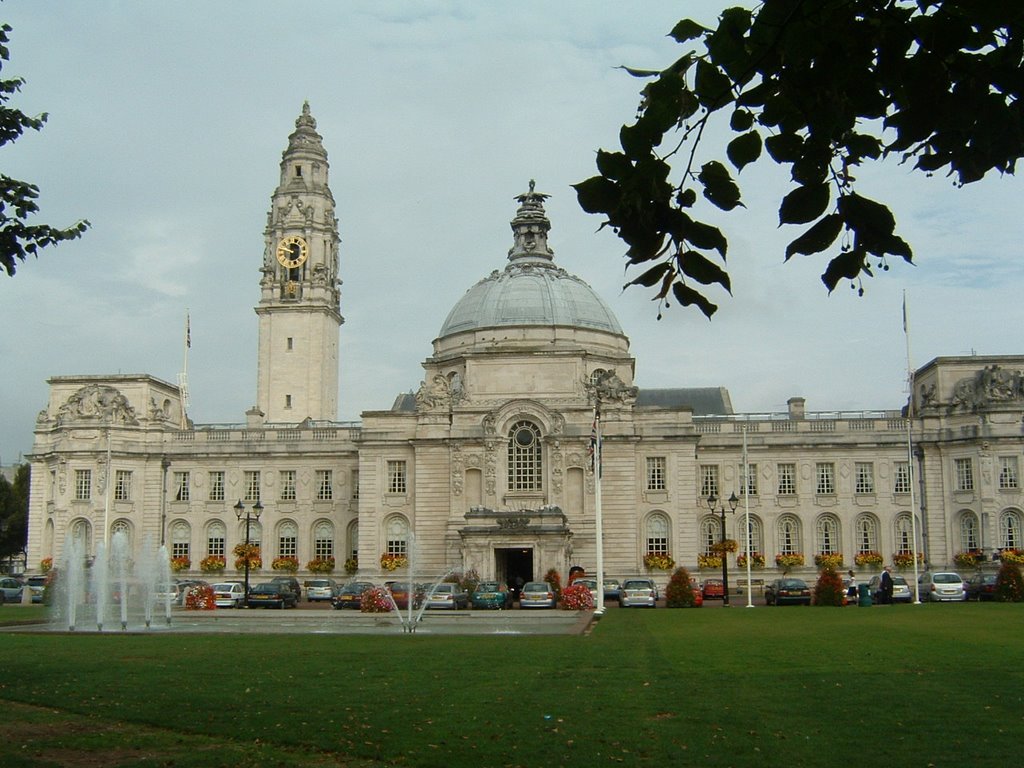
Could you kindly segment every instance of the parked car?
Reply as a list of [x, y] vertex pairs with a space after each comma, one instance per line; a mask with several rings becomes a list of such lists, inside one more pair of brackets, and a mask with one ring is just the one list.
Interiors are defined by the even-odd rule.
[[598, 596], [597, 581], [593, 578], [584, 578], [580, 579], [576, 579], [572, 584], [583, 584], [590, 590], [594, 603], [594, 607], [600, 607], [602, 601]]
[[[906, 579], [900, 575], [892, 575], [893, 588], [892, 601], [895, 602], [909, 603], [913, 601], [913, 592]], [[881, 602], [881, 594], [880, 585], [881, 577], [877, 575], [872, 577], [868, 584], [869, 590], [875, 603]]]
[[270, 581], [287, 585], [288, 589], [294, 593], [297, 600], [301, 600], [302, 594], [302, 589], [298, 579], [293, 576], [274, 576]]
[[613, 600], [617, 601], [620, 597], [621, 587], [620, 581], [617, 579], [604, 578], [603, 583], [604, 600]]
[[946, 602], [957, 602], [966, 600], [965, 583], [959, 574], [952, 572], [923, 573], [919, 579], [919, 591], [921, 601]]
[[177, 581], [179, 590], [176, 602], [177, 606], [184, 606], [189, 593], [195, 588], [203, 586], [209, 586], [208, 582], [196, 579], [183, 579]]
[[426, 600], [426, 609], [447, 609], [458, 610], [469, 607], [469, 596], [467, 591], [461, 588], [458, 584], [450, 583], [439, 583], [428, 594]]
[[375, 586], [372, 582], [362, 581], [353, 581], [340, 588], [332, 600], [332, 606], [336, 609], [352, 608], [358, 610], [361, 608], [362, 597], [365, 592]]
[[693, 607], [702, 607], [704, 602], [702, 590], [696, 578], [690, 578], [690, 585], [694, 598], [694, 602]]
[[306, 598], [307, 602], [322, 601], [331, 601], [339, 589], [336, 581], [329, 579], [313, 579], [306, 582]]
[[423, 588], [419, 585], [406, 582], [396, 582], [390, 585], [390, 591], [394, 602], [397, 608], [401, 610], [409, 608], [410, 596], [412, 594], [412, 608], [417, 609], [422, 605], [425, 595]]
[[285, 581], [271, 581], [258, 584], [250, 588], [247, 603], [248, 607], [271, 607], [281, 609], [290, 607], [295, 608], [298, 602], [298, 597]]
[[213, 584], [215, 606], [219, 608], [238, 608], [243, 606], [245, 598], [243, 584], [239, 582], [222, 582]]
[[510, 608], [512, 604], [511, 595], [504, 584], [496, 581], [485, 581], [478, 583], [471, 596], [471, 608], [482, 608], [497, 609]]
[[702, 595], [704, 600], [715, 599], [724, 600], [724, 582], [720, 579], [713, 578], [705, 580], [702, 589]]
[[622, 581], [619, 602], [620, 607], [644, 607], [655, 608], [658, 597], [657, 587], [653, 580], [648, 578], [630, 578]]
[[2, 601], [12, 603], [21, 602], [24, 586], [19, 580], [13, 577], [7, 576], [0, 579], [0, 594], [2, 594]]
[[44, 600], [44, 595], [48, 580], [48, 576], [44, 575], [35, 575], [27, 577], [27, 585], [31, 591], [32, 599], [32, 603], [42, 603]]
[[786, 604], [794, 604], [811, 605], [811, 591], [807, 583], [802, 579], [787, 577], [773, 580], [765, 588], [764, 594], [766, 605], [773, 605], [780, 606]]
[[979, 601], [984, 600], [994, 600], [995, 596], [997, 577], [997, 573], [985, 572], [977, 572], [968, 579], [966, 591], [966, 599]]
[[524, 585], [520, 594], [520, 608], [556, 608], [556, 597], [552, 585], [546, 582], [539, 582], [531, 581]]

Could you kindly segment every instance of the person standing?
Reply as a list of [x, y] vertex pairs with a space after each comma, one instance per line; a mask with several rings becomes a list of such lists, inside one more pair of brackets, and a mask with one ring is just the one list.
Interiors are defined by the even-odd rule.
[[847, 601], [850, 602], [858, 601], [858, 586], [854, 571], [852, 569], [848, 571], [849, 579], [849, 583], [847, 589]]
[[892, 604], [893, 588], [893, 581], [890, 567], [886, 566], [881, 575], [880, 582], [881, 604]]

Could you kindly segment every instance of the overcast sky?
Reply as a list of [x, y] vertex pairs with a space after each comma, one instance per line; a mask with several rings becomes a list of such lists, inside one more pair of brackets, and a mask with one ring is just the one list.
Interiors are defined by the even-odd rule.
[[389, 408], [396, 394], [417, 389], [432, 342], [451, 307], [473, 283], [506, 263], [515, 200], [533, 178], [550, 199], [551, 242], [558, 264], [583, 278], [609, 302], [630, 338], [640, 387], [726, 386], [738, 411], [782, 411], [791, 396], [804, 396], [809, 411], [899, 408], [905, 401], [906, 352], [901, 323], [902, 291], [908, 295], [913, 365], [944, 355], [1021, 353], [1024, 228], [1019, 180], [993, 178], [959, 191], [945, 178], [924, 178], [895, 163], [861, 174], [861, 193], [890, 202], [919, 265], [893, 262], [885, 275], [868, 281], [864, 298], [843, 286], [830, 297], [818, 278], [826, 263], [813, 257], [782, 263], [791, 228], [778, 230], [775, 204], [789, 183], [777, 167], [752, 167], [740, 176], [749, 210], [726, 218], [734, 292], [710, 323], [698, 311], [672, 308], [660, 322], [648, 293], [636, 288], [623, 293], [623, 246], [577, 205], [570, 185], [594, 174], [594, 150], [615, 147], [620, 125], [633, 119], [642, 83], [615, 67], [663, 68], [684, 50], [665, 36], [683, 15], [711, 23], [726, 2], [521, 2], [123, 2], [8, 0], [0, 5], [0, 19], [14, 27], [4, 77], [23, 76], [28, 82], [11, 103], [29, 114], [50, 113], [46, 127], [3, 149], [1, 172], [41, 187], [41, 222], [64, 226], [86, 217], [93, 227], [81, 240], [45, 251], [9, 278], [0, 274], [1, 463], [9, 464], [31, 450], [35, 415], [46, 405], [48, 376], [144, 372], [174, 383], [181, 368], [185, 311], [191, 312], [192, 348], [188, 363], [195, 421], [238, 423], [255, 401], [258, 285], [265, 222], [282, 152], [304, 100], [308, 100], [327, 149], [341, 235], [342, 310], [339, 418], [357, 421], [363, 411]]

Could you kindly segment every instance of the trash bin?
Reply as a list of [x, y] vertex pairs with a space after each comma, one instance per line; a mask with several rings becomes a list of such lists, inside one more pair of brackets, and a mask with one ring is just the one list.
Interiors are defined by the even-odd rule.
[[860, 584], [858, 587], [858, 607], [868, 607], [872, 606], [873, 602], [870, 590], [869, 585], [865, 584]]

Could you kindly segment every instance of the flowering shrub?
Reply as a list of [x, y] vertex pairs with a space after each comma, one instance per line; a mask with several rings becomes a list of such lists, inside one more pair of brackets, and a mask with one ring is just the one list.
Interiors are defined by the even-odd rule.
[[186, 594], [185, 599], [185, 608], [188, 610], [212, 610], [216, 608], [213, 588], [209, 585], [201, 585], [190, 588]]
[[[892, 561], [896, 568], [903, 569], [912, 567], [914, 562], [914, 555], [910, 552], [897, 552], [892, 556]], [[924, 560], [923, 553], [917, 553], [918, 564], [923, 564]]]
[[724, 539], [726, 540], [716, 543], [710, 547], [711, 551], [719, 554], [726, 553], [735, 553], [738, 549], [738, 544], [735, 540], [729, 539]]
[[694, 607], [696, 603], [696, 598], [689, 572], [684, 568], [680, 567], [674, 571], [665, 590], [666, 606], [670, 608], [679, 608]]
[[260, 547], [253, 544], [239, 544], [234, 547], [233, 552], [236, 557], [235, 562], [235, 566], [236, 570], [245, 570], [247, 561], [250, 569], [262, 569], [262, 560]]
[[297, 571], [299, 563], [296, 557], [292, 556], [275, 557], [271, 565], [273, 570], [293, 573]]
[[958, 552], [954, 555], [954, 561], [957, 566], [961, 568], [974, 568], [983, 560], [983, 553], [977, 550], [966, 550]]
[[226, 562], [224, 556], [215, 556], [211, 555], [202, 559], [200, 562], [200, 570], [205, 573], [218, 573], [223, 571], [226, 566]]
[[454, 574], [459, 577], [457, 582], [462, 590], [465, 590], [468, 594], [472, 595], [481, 580], [478, 572], [474, 567], [460, 574]]
[[1009, 548], [1001, 550], [1000, 554], [1000, 558], [1004, 563], [1007, 562], [1020, 564], [1024, 564], [1024, 550]]
[[644, 566], [649, 570], [662, 570], [666, 571], [672, 569], [675, 564], [674, 559], [667, 553], [662, 554], [658, 553], [648, 553], [644, 558]]
[[857, 566], [864, 567], [881, 567], [884, 561], [883, 557], [879, 552], [873, 551], [864, 551], [855, 555], [854, 561]]
[[351, 556], [346, 559], [344, 563], [344, 570], [347, 575], [353, 575], [357, 573], [358, 569], [358, 556]]
[[310, 572], [317, 573], [332, 573], [335, 568], [335, 558], [332, 556], [322, 558], [315, 558], [307, 563], [307, 568]]
[[784, 568], [802, 567], [804, 564], [804, 556], [800, 553], [781, 553], [776, 555], [775, 560], [776, 566]]
[[390, 613], [394, 606], [393, 600], [387, 589], [378, 585], [367, 590], [362, 594], [360, 604], [360, 611], [364, 613]]
[[816, 566], [820, 568], [827, 568], [836, 569], [842, 567], [844, 563], [844, 559], [842, 555], [838, 553], [820, 553], [815, 556], [814, 561]]
[[722, 559], [720, 555], [710, 554], [698, 554], [698, 567], [702, 569], [720, 569], [722, 566]]
[[845, 593], [842, 580], [835, 568], [826, 566], [821, 571], [813, 590], [812, 604], [818, 606], [827, 606], [842, 607], [845, 603]]
[[393, 571], [399, 568], [407, 567], [408, 563], [408, 556], [402, 555], [383, 553], [380, 558], [380, 564], [383, 569], [389, 571]]
[[561, 599], [562, 585], [561, 575], [558, 570], [554, 568], [550, 568], [545, 574], [544, 581], [550, 584], [555, 594], [556, 601]]
[[53, 565], [53, 561], [52, 557], [48, 557], [41, 560], [40, 565], [40, 571], [44, 574], [48, 573], [51, 569]]
[[170, 567], [173, 572], [179, 572], [187, 570], [191, 567], [191, 559], [187, 556], [179, 556], [170, 558]]
[[[751, 568], [756, 569], [763, 569], [766, 564], [765, 556], [759, 552], [754, 552], [751, 556]], [[745, 568], [747, 564], [746, 553], [738, 555], [737, 560], [737, 566], [741, 568]]]
[[998, 573], [996, 583], [995, 600], [1002, 602], [1024, 602], [1024, 577], [1021, 572], [1021, 567], [1017, 563], [1004, 561]]
[[594, 601], [593, 596], [589, 588], [583, 584], [576, 583], [568, 586], [562, 591], [561, 607], [566, 610], [586, 610], [594, 608]]

